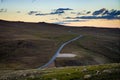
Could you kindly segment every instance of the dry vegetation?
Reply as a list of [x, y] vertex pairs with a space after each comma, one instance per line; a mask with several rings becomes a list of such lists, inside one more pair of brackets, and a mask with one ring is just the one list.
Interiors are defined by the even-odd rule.
[[91, 65], [98, 64], [113, 63], [118, 62], [119, 64], [120, 60], [120, 48], [119, 50], [120, 44], [120, 29], [116, 29], [100, 28], [75, 28], [71, 30], [75, 31], [75, 29], [77, 33], [84, 35], [82, 38], [69, 44], [63, 49], [61, 53], [69, 53], [76, 54], [77, 56], [77, 57], [69, 59], [70, 58], [60, 58], [56, 59], [56, 66], [69, 66], [73, 65], [71, 66], [80, 65]]
[[[49, 24], [43, 23], [32, 23], [14, 22], [0, 21], [0, 69], [24, 69], [33, 68], [37, 68], [49, 61], [49, 60], [54, 54], [57, 49], [57, 47], [65, 41], [66, 41], [76, 36], [76, 35], [68, 33], [66, 28], [64, 27], [63, 26], [61, 30], [60, 28], [61, 26]], [[65, 30], [67, 31], [64, 31]]]
[[5, 70], [0, 71], [0, 80], [119, 80], [120, 78], [120, 64], [115, 64], [116, 63], [112, 64], [99, 65], [89, 66], [85, 66], [77, 67], [79, 66], [75, 67], [77, 66], [71, 67], [62, 67], [58, 68], [42, 69], [43, 70], [38, 69], [24, 70], [7, 70], [3, 71]]
[[91, 28], [85, 27], [67, 27], [53, 24], [39, 23], [32, 23], [16, 22], [12, 22], [2, 21], [1, 19], [0, 24], [0, 69], [25, 69], [36, 68], [44, 64], [45, 63], [53, 56], [59, 45], [68, 40], [80, 34], [84, 36], [84, 37], [66, 46], [65, 47], [62, 51], [61, 53], [73, 53], [78, 55], [77, 57], [69, 59], [56, 59], [55, 64], [56, 62], [56, 66], [67, 66], [84, 65], [101, 64], [105, 63], [118, 62], [119, 64], [120, 58], [120, 49], [119, 51], [120, 44], [119, 39], [120, 29], [99, 28], [95, 28], [89, 27]]

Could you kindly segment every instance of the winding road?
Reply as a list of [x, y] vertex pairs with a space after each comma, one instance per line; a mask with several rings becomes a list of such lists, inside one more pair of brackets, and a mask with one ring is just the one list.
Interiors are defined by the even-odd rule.
[[58, 49], [54, 55], [47, 63], [37, 69], [41, 69], [44, 68], [48, 66], [52, 63], [53, 63], [53, 62], [56, 58], [65, 45], [66, 45], [84, 36], [80, 35], [76, 37], [62, 44]]

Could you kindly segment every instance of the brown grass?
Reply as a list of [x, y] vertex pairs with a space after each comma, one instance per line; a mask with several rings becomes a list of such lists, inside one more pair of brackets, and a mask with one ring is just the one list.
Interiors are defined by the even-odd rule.
[[[120, 48], [119, 37], [120, 29], [99, 28], [94, 28], [80, 27], [82, 28], [74, 27], [68, 27], [51, 24], [41, 23], [32, 23], [16, 22], [0, 21], [0, 69], [21, 69], [36, 68], [46, 63], [52, 56], [55, 52], [59, 45], [68, 40], [80, 34], [82, 34], [84, 37], [66, 46], [62, 51], [64, 53], [69, 52], [71, 53], [72, 52], [78, 55], [76, 59], [73, 60], [74, 63], [74, 61], [81, 64], [78, 65], [86, 65], [89, 60], [91, 60], [92, 61], [88, 64], [96, 64], [114, 62], [119, 62], [120, 60], [120, 55], [119, 46]], [[59, 61], [62, 60], [64, 64], [64, 59], [59, 59]], [[68, 59], [70, 60], [65, 60], [68, 61], [68, 62], [72, 60]], [[82, 55], [83, 57], [81, 58], [80, 56]], [[57, 62], [57, 63], [61, 64], [58, 62]], [[76, 33], [78, 34], [73, 34]], [[82, 60], [83, 62], [80, 61]], [[68, 64], [71, 65], [73, 64]]]

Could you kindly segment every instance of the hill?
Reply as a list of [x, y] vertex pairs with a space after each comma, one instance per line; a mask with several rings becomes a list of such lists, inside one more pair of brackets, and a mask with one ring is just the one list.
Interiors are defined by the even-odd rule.
[[64, 66], [89, 65], [101, 64], [110, 63], [119, 63], [120, 59], [120, 51], [119, 49], [120, 45], [120, 41], [119, 39], [120, 29], [116, 28], [105, 28], [85, 27], [74, 27], [64, 26], [53, 24], [43, 23], [45, 22], [37, 23], [15, 22], [10, 21], [6, 21], [0, 20], [0, 68], [1, 70], [5, 69], [28, 69], [37, 68], [43, 65], [47, 62], [49, 61], [56, 51], [59, 46], [66, 41], [67, 41], [79, 35], [83, 35], [84, 37], [78, 40], [73, 42], [66, 46], [64, 48], [61, 52], [61, 54], [64, 53], [69, 53], [76, 54], [77, 56], [73, 58], [57, 58], [54, 63], [53, 67], [57, 66], [59, 67]]

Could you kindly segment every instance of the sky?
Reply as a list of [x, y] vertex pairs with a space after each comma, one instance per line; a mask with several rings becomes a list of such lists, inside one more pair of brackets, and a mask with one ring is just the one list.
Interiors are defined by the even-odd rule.
[[[33, 22], [43, 22], [54, 23], [63, 25], [76, 26], [88, 26], [113, 27], [119, 27], [120, 29], [120, 0], [1, 0], [0, 5], [0, 19], [5, 20], [16, 21]], [[98, 21], [104, 22], [101, 24], [96, 24], [100, 22]], [[114, 24], [111, 23], [114, 22]]]

